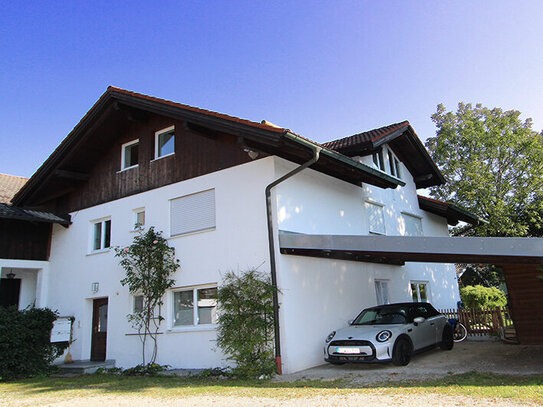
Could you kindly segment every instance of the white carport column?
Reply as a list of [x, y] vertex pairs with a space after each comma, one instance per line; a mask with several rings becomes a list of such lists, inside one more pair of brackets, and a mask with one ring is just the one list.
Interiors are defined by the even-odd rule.
[[45, 308], [48, 304], [48, 291], [50, 270], [48, 261], [38, 271], [37, 275], [36, 296], [36, 307], [41, 308]]

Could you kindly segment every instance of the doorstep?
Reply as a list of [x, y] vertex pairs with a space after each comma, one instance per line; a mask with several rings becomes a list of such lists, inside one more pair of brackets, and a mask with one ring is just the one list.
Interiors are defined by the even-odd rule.
[[66, 364], [63, 363], [55, 365], [60, 368], [61, 374], [91, 374], [96, 372], [99, 368], [106, 369], [115, 367], [115, 360], [96, 361], [84, 360], [76, 360], [72, 363]]

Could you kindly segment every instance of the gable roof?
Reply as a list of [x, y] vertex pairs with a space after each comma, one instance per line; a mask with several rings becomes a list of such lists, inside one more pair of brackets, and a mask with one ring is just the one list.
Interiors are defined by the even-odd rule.
[[16, 176], [5, 174], [0, 174], [0, 203], [9, 203], [13, 197], [23, 186], [28, 180], [28, 178]]
[[397, 123], [328, 142], [323, 145], [334, 150], [351, 157], [356, 156], [365, 156], [373, 153], [381, 149], [384, 144], [388, 144], [401, 161], [405, 164], [414, 178], [417, 188], [425, 188], [438, 185], [445, 183], [445, 179], [430, 156], [408, 121], [403, 121]]
[[310, 168], [358, 185], [363, 182], [385, 188], [393, 188], [404, 183], [371, 167], [355, 161], [344, 155], [296, 134], [287, 129], [264, 123], [260, 123], [129, 91], [110, 86], [106, 91], [17, 194], [13, 199], [14, 204], [21, 207], [39, 207], [39, 202], [46, 198], [38, 196], [44, 193], [48, 194], [47, 200], [66, 192], [59, 186], [54, 192], [49, 187], [56, 181], [66, 178], [79, 182], [85, 182], [88, 178], [88, 174], [73, 170], [74, 164], [78, 162], [75, 151], [83, 145], [94, 143], [98, 149], [101, 135], [91, 137], [93, 130], [111, 118], [141, 117], [150, 114], [160, 115], [184, 122], [185, 126], [197, 132], [221, 132], [233, 135], [246, 146], [299, 163], [307, 162], [311, 157], [315, 148], [322, 148], [321, 159]]
[[424, 196], [418, 195], [419, 206], [421, 209], [442, 217], [446, 218], [449, 225], [456, 226], [460, 220], [473, 225], [477, 225], [484, 222], [484, 221], [474, 214], [454, 204], [445, 202]]

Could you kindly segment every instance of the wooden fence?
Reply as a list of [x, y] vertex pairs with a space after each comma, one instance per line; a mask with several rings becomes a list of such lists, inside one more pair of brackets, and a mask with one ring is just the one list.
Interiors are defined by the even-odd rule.
[[466, 310], [444, 309], [439, 311], [449, 318], [457, 319], [467, 328], [468, 334], [472, 336], [493, 335], [503, 336], [504, 332], [513, 328], [513, 322], [508, 308], [494, 308], [496, 309], [482, 310]]

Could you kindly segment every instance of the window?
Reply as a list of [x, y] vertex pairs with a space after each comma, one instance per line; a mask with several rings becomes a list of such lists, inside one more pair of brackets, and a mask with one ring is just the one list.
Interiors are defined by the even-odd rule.
[[111, 219], [94, 222], [93, 225], [92, 250], [96, 251], [104, 249], [109, 248], [111, 244]]
[[373, 162], [376, 167], [382, 171], [385, 171], [385, 167], [382, 150], [379, 151], [374, 153], [373, 154]]
[[216, 310], [217, 306], [217, 287], [208, 287], [206, 288], [196, 288], [177, 291], [173, 292], [173, 299], [174, 303], [173, 310], [173, 326], [191, 326], [215, 324], [217, 320]]
[[389, 161], [390, 173], [393, 176], [397, 178], [401, 178], [400, 165], [400, 163], [397, 157], [393, 154], [391, 150], [388, 150]]
[[423, 236], [422, 225], [422, 221], [420, 217], [414, 216], [406, 213], [402, 213], [401, 216], [403, 224], [403, 231], [402, 235], [407, 236]]
[[411, 282], [410, 285], [412, 298], [414, 302], [428, 302], [428, 283], [426, 282]]
[[129, 169], [138, 165], [138, 160], [139, 140], [135, 140], [128, 143], [123, 144], [121, 148], [121, 170]]
[[171, 127], [161, 130], [155, 133], [155, 158], [158, 158], [173, 154], [174, 154], [175, 150], [175, 129], [173, 125]]
[[382, 205], [366, 202], [365, 205], [368, 218], [368, 223], [369, 233], [379, 235], [385, 235], [384, 209]]
[[171, 236], [212, 229], [215, 228], [216, 219], [215, 218], [215, 190], [211, 189], [171, 200], [170, 211], [170, 232]]
[[143, 296], [141, 295], [137, 295], [133, 296], [133, 312], [135, 313], [139, 313], [143, 311]]
[[386, 304], [390, 303], [389, 299], [388, 286], [388, 281], [384, 280], [375, 280], [375, 286], [377, 302], [378, 305]]
[[145, 208], [141, 208], [139, 209], [134, 210], [134, 230], [137, 230], [142, 229], [145, 225]]

